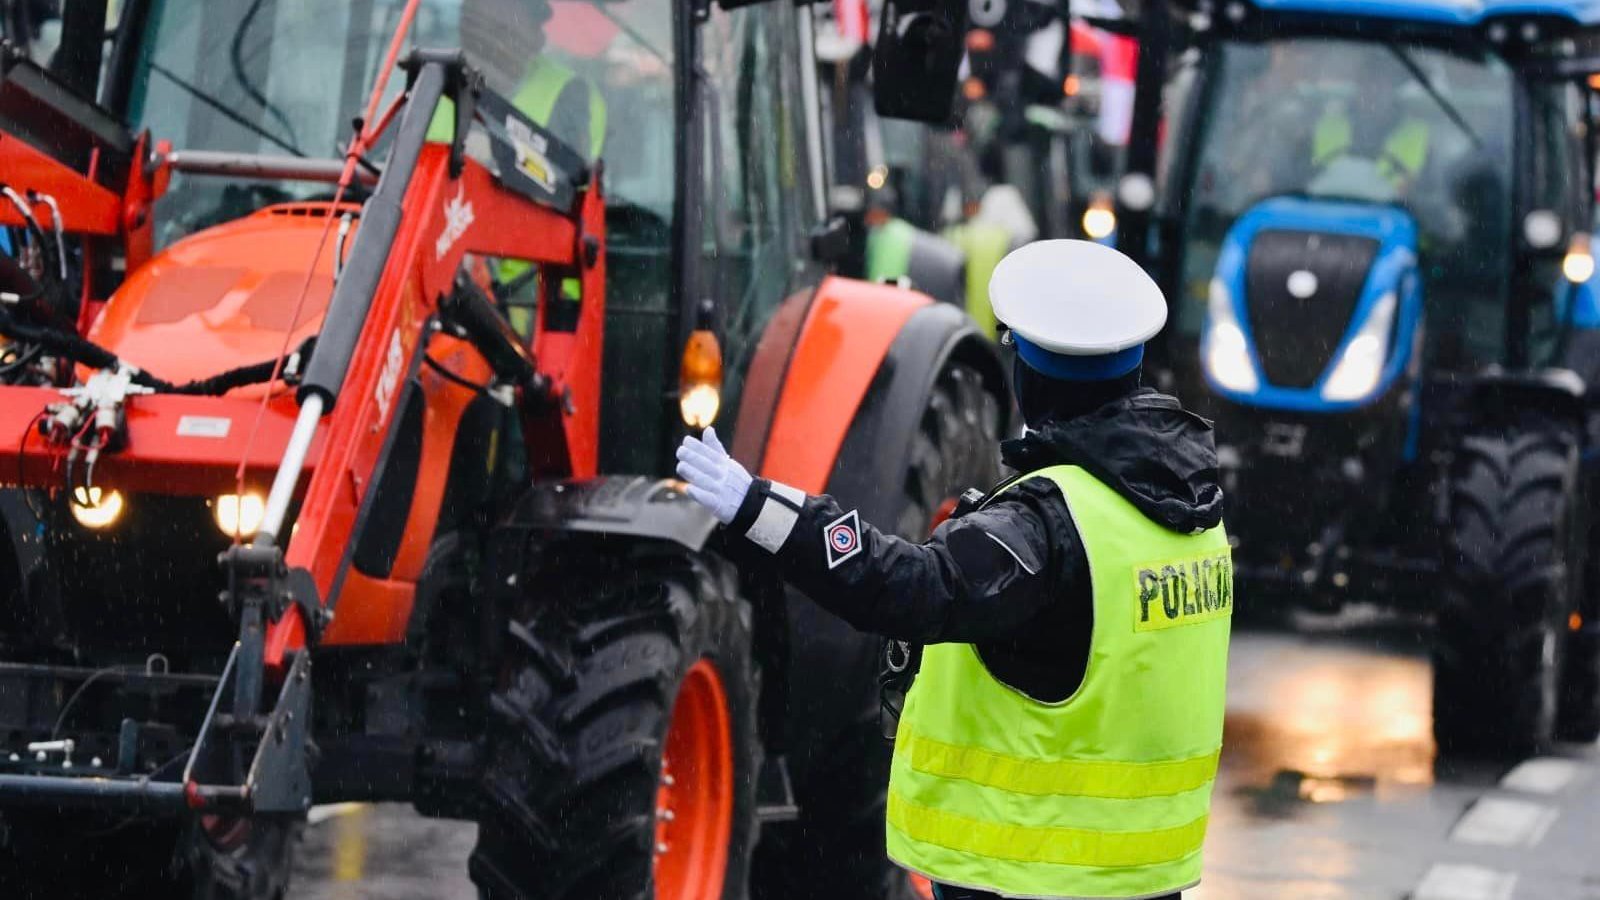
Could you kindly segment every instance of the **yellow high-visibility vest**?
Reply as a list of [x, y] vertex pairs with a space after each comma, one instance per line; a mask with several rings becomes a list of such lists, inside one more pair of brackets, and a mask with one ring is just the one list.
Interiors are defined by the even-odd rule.
[[[1416, 180], [1426, 163], [1431, 131], [1427, 123], [1415, 117], [1408, 117], [1395, 126], [1387, 135], [1376, 163], [1380, 174], [1398, 187]], [[1319, 118], [1313, 132], [1312, 163], [1319, 167], [1327, 165], [1337, 158], [1353, 151], [1353, 126], [1348, 115], [1338, 109], [1330, 109]]]
[[[548, 127], [556, 104], [570, 84], [585, 91], [588, 102], [589, 123], [588, 146], [574, 146], [575, 150], [591, 163], [601, 155], [607, 128], [607, 106], [600, 92], [588, 81], [563, 64], [548, 57], [538, 56], [533, 59], [526, 75], [511, 100], [513, 107], [541, 126]], [[427, 139], [431, 141], [448, 141], [453, 137], [454, 121], [454, 102], [446, 98], [441, 101], [430, 124]], [[573, 135], [557, 135], [564, 140], [573, 140]]]
[[929, 645], [899, 723], [888, 798], [887, 848], [895, 863], [938, 881], [1022, 898], [1142, 898], [1183, 890], [1199, 882], [1210, 799], [1222, 741], [1227, 653], [1233, 603], [1231, 552], [1222, 526], [1191, 535], [1177, 534], [1146, 518], [1133, 505], [1081, 468], [1057, 465], [1026, 476], [1053, 480], [1062, 491], [1085, 547], [1092, 580], [1094, 623], [1085, 678], [1074, 695], [1058, 704], [1034, 700], [992, 677], [973, 644]]

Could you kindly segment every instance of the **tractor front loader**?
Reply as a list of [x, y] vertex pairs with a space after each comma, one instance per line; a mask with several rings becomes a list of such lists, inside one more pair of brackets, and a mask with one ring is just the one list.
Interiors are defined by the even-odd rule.
[[[715, 420], [749, 468], [811, 491], [830, 490], [907, 534], [924, 533], [951, 497], [996, 478], [995, 439], [1007, 429], [1003, 372], [987, 343], [959, 310], [906, 290], [825, 276], [840, 226], [827, 220], [810, 11], [789, 5], [552, 0], [543, 55], [594, 95], [587, 152], [533, 103], [497, 94], [473, 52], [450, 49], [459, 3], [371, 0], [313, 19], [304, 4], [124, 1], [107, 32], [107, 0], [68, 0], [53, 62], [34, 61], [24, 34], [0, 51], [0, 487], [0, 896], [284, 897], [295, 839], [313, 802], [396, 801], [479, 825], [469, 871], [484, 897], [781, 897], [817, 859], [834, 859], [839, 898], [910, 890], [881, 854], [881, 743], [871, 669], [877, 645], [822, 617], [761, 572], [738, 572], [718, 554], [714, 523], [665, 478], [678, 437]], [[779, 129], [756, 115], [794, 115]]]

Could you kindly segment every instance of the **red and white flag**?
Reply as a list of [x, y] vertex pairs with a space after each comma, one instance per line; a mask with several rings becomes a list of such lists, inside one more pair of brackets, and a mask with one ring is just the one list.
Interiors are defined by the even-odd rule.
[[840, 35], [845, 38], [860, 43], [865, 43], [869, 40], [870, 22], [870, 15], [868, 7], [868, 0], [834, 0], [834, 15]]

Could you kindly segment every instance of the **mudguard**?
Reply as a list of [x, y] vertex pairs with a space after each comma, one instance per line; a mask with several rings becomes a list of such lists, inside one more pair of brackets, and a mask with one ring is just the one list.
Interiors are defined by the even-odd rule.
[[[766, 350], [775, 361], [787, 353], [780, 379], [774, 379], [764, 397], [758, 396], [754, 385], [747, 385], [741, 408], [735, 455], [755, 472], [813, 494], [827, 491], [838, 453], [887, 352], [911, 316], [933, 302], [924, 295], [897, 287], [829, 277], [810, 295], [796, 295], [774, 318], [774, 328], [797, 306], [804, 308], [804, 316], [790, 346], [770, 345], [764, 338], [757, 362]], [[769, 426], [757, 434], [747, 413], [764, 401], [773, 403]]]
[[[930, 395], [942, 369], [950, 362], [960, 362], [978, 371], [986, 388], [1002, 398], [1002, 408], [1006, 408], [1007, 380], [995, 347], [958, 308], [939, 303], [916, 310], [891, 344], [843, 442], [827, 490], [858, 509], [865, 520], [888, 527], [899, 519], [905, 466]], [[986, 490], [990, 485], [972, 485]]]
[[890, 286], [830, 277], [814, 292], [792, 296], [773, 318], [752, 362], [750, 378], [741, 401], [733, 454], [754, 472], [811, 493], [842, 493], [848, 503], [866, 503], [860, 511], [869, 521], [892, 522], [897, 511], [886, 501], [867, 503], [889, 485], [896, 485], [929, 392], [946, 362], [957, 359], [977, 370], [991, 389], [1003, 395], [1007, 380], [996, 349], [958, 307], [933, 303], [921, 293]]
[[602, 476], [588, 480], [535, 485], [520, 501], [509, 525], [533, 530], [591, 533], [668, 540], [694, 551], [702, 550], [717, 524], [714, 518], [679, 489], [677, 482], [638, 476]]
[[1493, 369], [1474, 377], [1470, 385], [1470, 400], [1468, 408], [1474, 422], [1503, 421], [1528, 411], [1537, 411], [1576, 425], [1582, 422], [1588, 400], [1585, 381], [1576, 373], [1566, 368], [1550, 368], [1527, 372], [1507, 373]]

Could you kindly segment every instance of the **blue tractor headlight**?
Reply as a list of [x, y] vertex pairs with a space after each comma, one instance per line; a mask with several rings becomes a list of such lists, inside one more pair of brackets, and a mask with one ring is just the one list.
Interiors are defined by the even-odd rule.
[[1229, 391], [1248, 393], [1258, 390], [1260, 382], [1245, 334], [1235, 312], [1232, 297], [1226, 285], [1218, 278], [1210, 282], [1207, 319], [1202, 354], [1207, 373], [1221, 387]]
[[1321, 389], [1322, 398], [1331, 401], [1354, 401], [1364, 399], [1374, 391], [1380, 382], [1388, 356], [1390, 338], [1397, 306], [1397, 295], [1392, 290], [1382, 296], [1358, 331], [1346, 342]]

